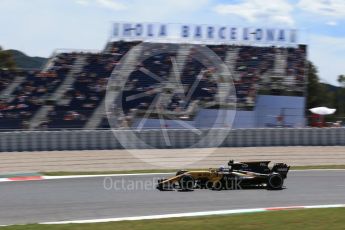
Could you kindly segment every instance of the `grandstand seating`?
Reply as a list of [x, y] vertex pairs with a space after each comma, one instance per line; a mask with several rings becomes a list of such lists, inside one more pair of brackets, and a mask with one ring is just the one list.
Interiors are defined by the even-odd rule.
[[55, 57], [53, 64], [47, 71], [32, 71], [22, 72], [22, 73], [26, 79], [21, 85], [17, 87], [13, 94], [13, 98], [8, 99], [4, 99], [1, 101], [2, 107], [0, 112], [1, 116], [0, 129], [15, 129], [28, 128], [28, 123], [34, 114], [45, 102], [46, 97], [52, 93], [57, 88], [71, 68], [75, 59], [75, 54], [62, 53]]
[[15, 78], [17, 73], [13, 71], [5, 70], [0, 69], [0, 92], [6, 88], [14, 79]]
[[[113, 69], [119, 61], [128, 51], [132, 47], [139, 43], [119, 41], [107, 44], [106, 49], [100, 53], [62, 53], [54, 57], [52, 66], [43, 71], [28, 71], [24, 73], [25, 80], [12, 94], [12, 99], [0, 99], [0, 129], [15, 128], [27, 128], [27, 124], [40, 107], [48, 103], [54, 103], [44, 123], [47, 128], [83, 128], [94, 111], [104, 100], [107, 83]], [[287, 53], [287, 66], [280, 74], [273, 73], [277, 48], [271, 47], [231, 46], [227, 45], [208, 45], [224, 62], [228, 51], [236, 49], [238, 53], [233, 70], [236, 91], [238, 108], [244, 110], [251, 110], [255, 104], [255, 98], [258, 92], [269, 94], [290, 95], [291, 85], [294, 85], [294, 93], [304, 94], [305, 58], [305, 47], [281, 49]], [[136, 69], [130, 75], [126, 83], [122, 98], [122, 103], [125, 114], [130, 114], [132, 110], [147, 109], [157, 92], [151, 90], [161, 83], [149, 76], [145, 69], [164, 79], [168, 79], [172, 66], [171, 57], [178, 54], [162, 54], [150, 57], [138, 65]], [[204, 66], [196, 60], [188, 56], [181, 74], [181, 83], [186, 89], [190, 89], [195, 81], [199, 81], [189, 101], [184, 100], [185, 95], [178, 93], [172, 93], [170, 101], [165, 109], [174, 112], [179, 112], [187, 109], [191, 101], [214, 101], [217, 91], [217, 80], [212, 77], [213, 69]], [[56, 102], [48, 102], [47, 100], [63, 81], [71, 70], [76, 59], [80, 55], [86, 56], [86, 60], [81, 72], [74, 75], [75, 80], [70, 90], [65, 93], [64, 98], [69, 99], [67, 104], [60, 104]], [[266, 83], [262, 77], [266, 74], [270, 75], [293, 76], [292, 80], [286, 88], [281, 87], [276, 92], [272, 82]], [[6, 71], [0, 71], [0, 91], [6, 88], [13, 79], [13, 73]], [[137, 94], [148, 91], [147, 96], [128, 101], [127, 97]], [[104, 116], [99, 127], [104, 128], [109, 127]]]
[[86, 64], [81, 72], [76, 76], [76, 80], [71, 89], [67, 92], [65, 96], [71, 99], [67, 105], [55, 106], [54, 110], [50, 111], [49, 118], [48, 127], [53, 128], [58, 128], [62, 127], [66, 128], [70, 127], [74, 128], [83, 127], [86, 121], [92, 113], [93, 110], [98, 106], [105, 94], [107, 80], [114, 66], [114, 62], [118, 60], [116, 56], [105, 54], [106, 55], [94, 54], [89, 54], [87, 57]]

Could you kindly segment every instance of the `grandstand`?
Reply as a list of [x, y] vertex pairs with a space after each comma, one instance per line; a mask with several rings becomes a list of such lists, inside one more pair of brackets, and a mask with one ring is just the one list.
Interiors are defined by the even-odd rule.
[[[139, 41], [110, 41], [102, 52], [57, 52], [43, 69], [39, 71], [18, 71], [0, 70], [0, 89], [1, 93], [0, 108], [0, 129], [60, 129], [73, 128], [84, 129], [109, 128], [104, 107], [107, 84], [113, 70], [125, 54], [133, 47], [140, 43]], [[232, 74], [236, 91], [237, 113], [233, 127], [238, 128], [277, 126], [297, 127], [304, 126], [305, 76], [306, 47], [302, 45], [287, 48], [267, 46], [215, 45], [206, 45], [221, 58], [229, 68]], [[170, 92], [171, 96], [164, 111], [170, 116], [170, 120], [179, 119], [191, 121], [194, 126], [206, 127], [211, 125], [209, 120], [213, 115], [215, 110], [221, 109], [226, 110], [224, 106], [214, 103], [221, 82], [212, 76], [213, 68], [206, 68], [199, 62], [193, 59], [187, 54], [181, 77], [181, 83], [186, 89], [190, 89], [195, 81], [199, 81], [189, 101], [184, 101], [183, 92]], [[134, 127], [139, 121], [143, 111], [147, 110], [157, 93], [155, 89], [159, 82], [148, 75], [148, 70], [161, 78], [167, 79], [170, 75], [172, 66], [171, 57], [177, 54], [161, 54], [147, 58], [144, 62], [139, 63], [126, 82], [122, 97], [123, 113], [121, 119], [122, 127]], [[146, 128], [161, 127], [154, 114], [148, 120]], [[124, 99], [147, 91], [147, 96], [132, 100]], [[219, 126], [228, 127], [226, 121]], [[176, 128], [172, 123], [168, 123], [170, 127]]]

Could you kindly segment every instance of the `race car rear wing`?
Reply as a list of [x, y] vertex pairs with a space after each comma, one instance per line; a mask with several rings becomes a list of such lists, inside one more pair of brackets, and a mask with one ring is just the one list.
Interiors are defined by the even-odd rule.
[[287, 174], [290, 168], [291, 167], [284, 163], [277, 163], [273, 166], [271, 171], [274, 172], [278, 173], [285, 179], [287, 176]]
[[231, 159], [228, 163], [230, 170], [232, 170], [249, 171], [257, 173], [265, 174], [274, 173], [272, 172], [278, 173], [285, 179], [290, 168], [291, 167], [286, 164], [282, 163], [275, 163], [271, 170], [268, 166], [270, 162], [271, 161], [260, 161], [240, 162], [236, 162], [232, 160]]

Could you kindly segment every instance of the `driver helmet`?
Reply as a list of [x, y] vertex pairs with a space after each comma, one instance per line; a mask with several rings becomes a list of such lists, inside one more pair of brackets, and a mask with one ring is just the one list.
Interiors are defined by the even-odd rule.
[[224, 171], [225, 169], [225, 165], [224, 167], [223, 165], [219, 167], [219, 171]]

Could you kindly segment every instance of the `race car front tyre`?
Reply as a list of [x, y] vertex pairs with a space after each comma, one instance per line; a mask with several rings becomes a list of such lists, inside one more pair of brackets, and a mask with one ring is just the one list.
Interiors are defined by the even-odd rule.
[[193, 190], [194, 186], [195, 186], [195, 182], [194, 178], [190, 175], [186, 174], [188, 175], [182, 175], [179, 181], [179, 183], [180, 189], [185, 191], [189, 190]]
[[270, 174], [267, 179], [267, 189], [272, 190], [277, 190], [282, 189], [284, 181], [284, 180], [280, 174], [274, 173], [275, 174]]
[[217, 181], [213, 183], [212, 184], [212, 190], [214, 190], [219, 191], [223, 189], [223, 185], [221, 181]]
[[161, 191], [162, 191], [166, 190], [164, 188], [164, 186], [162, 182], [167, 179], [159, 179], [157, 182], [156, 190], [157, 189]]

